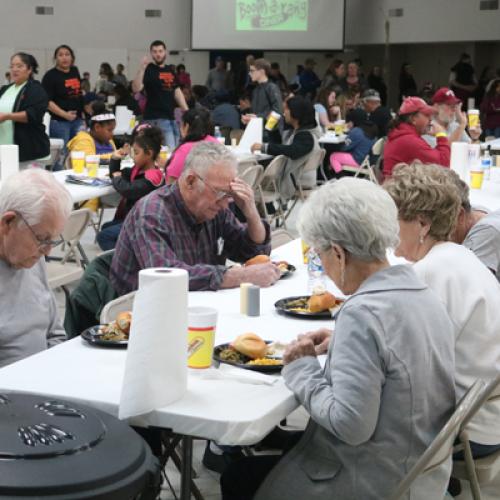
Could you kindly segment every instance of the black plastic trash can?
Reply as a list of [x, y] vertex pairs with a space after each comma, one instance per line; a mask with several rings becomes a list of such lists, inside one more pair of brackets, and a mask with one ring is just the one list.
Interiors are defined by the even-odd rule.
[[160, 466], [143, 439], [126, 424], [112, 416], [87, 406], [43, 396], [6, 392], [0, 394], [0, 499], [47, 499], [56, 500], [90, 499], [115, 500], [151, 500], [157, 497], [160, 486]]

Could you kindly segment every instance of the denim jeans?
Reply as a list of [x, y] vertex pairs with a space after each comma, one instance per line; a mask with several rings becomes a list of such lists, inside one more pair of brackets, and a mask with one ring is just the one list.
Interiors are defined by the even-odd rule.
[[111, 221], [104, 224], [103, 225], [100, 232], [97, 235], [97, 242], [100, 248], [104, 251], [114, 249], [116, 245], [119, 236], [123, 221]]
[[180, 136], [179, 131], [177, 124], [175, 120], [159, 119], [153, 120], [145, 120], [145, 122], [158, 127], [162, 130], [164, 138], [164, 144], [172, 150], [176, 147], [179, 141]]
[[[67, 150], [66, 145], [79, 131], [84, 130], [85, 126], [83, 120], [79, 119], [76, 119], [72, 121], [60, 121], [52, 118], [50, 124], [50, 137], [55, 138], [63, 139], [64, 143], [63, 151], [61, 157], [60, 157], [63, 162], [67, 154]], [[60, 170], [63, 168], [62, 165], [55, 165], [52, 170]]]
[[485, 134], [486, 137], [490, 136], [494, 136], [496, 138], [500, 138], [500, 127], [496, 127], [495, 129], [486, 129]]

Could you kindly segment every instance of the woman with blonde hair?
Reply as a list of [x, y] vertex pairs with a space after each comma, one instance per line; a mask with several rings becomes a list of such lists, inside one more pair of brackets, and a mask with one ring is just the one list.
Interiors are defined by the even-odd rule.
[[[458, 400], [476, 379], [491, 380], [500, 370], [500, 316], [497, 311], [500, 301], [500, 286], [495, 277], [481, 261], [468, 249], [451, 241], [455, 228], [461, 204], [460, 193], [449, 173], [439, 166], [414, 163], [410, 165], [401, 164], [397, 166], [384, 186], [395, 202], [399, 210], [400, 244], [396, 251], [397, 255], [415, 263], [413, 267], [419, 278], [434, 291], [445, 305], [455, 328], [455, 380]], [[487, 402], [467, 426], [474, 456], [479, 457], [488, 455], [500, 449], [500, 402]]]

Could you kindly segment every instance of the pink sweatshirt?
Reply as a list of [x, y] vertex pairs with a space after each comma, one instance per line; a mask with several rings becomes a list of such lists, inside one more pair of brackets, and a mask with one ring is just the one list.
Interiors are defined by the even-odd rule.
[[[167, 169], [167, 177], [179, 178], [184, 168], [185, 161], [188, 155], [191, 150], [198, 142], [186, 142], [180, 146], [174, 151], [173, 156]], [[207, 135], [202, 141], [215, 142], [219, 142], [213, 136]]]

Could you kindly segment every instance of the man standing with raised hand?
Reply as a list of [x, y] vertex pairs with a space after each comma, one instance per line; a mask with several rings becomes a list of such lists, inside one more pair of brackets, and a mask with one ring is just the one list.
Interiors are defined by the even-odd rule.
[[179, 139], [179, 132], [174, 115], [176, 104], [185, 112], [188, 108], [184, 96], [177, 82], [175, 74], [166, 63], [168, 53], [164, 41], [156, 40], [150, 44], [150, 56], [145, 56], [141, 62], [141, 66], [132, 83], [133, 92], [145, 92], [147, 101], [144, 113], [144, 120], [152, 125], [157, 126], [163, 131], [165, 144], [172, 149], [176, 147]]

